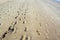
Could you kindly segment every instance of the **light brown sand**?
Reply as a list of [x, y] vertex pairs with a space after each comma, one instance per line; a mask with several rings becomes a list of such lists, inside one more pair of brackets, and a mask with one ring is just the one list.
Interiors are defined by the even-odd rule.
[[49, 0], [50, 1], [46, 0], [7, 0], [5, 1], [1, 0], [3, 1], [0, 0], [1, 4], [0, 2], [0, 40], [60, 40], [60, 18], [59, 14], [60, 12], [59, 8], [60, 8], [59, 4], [56, 3], [55, 5], [53, 2]]

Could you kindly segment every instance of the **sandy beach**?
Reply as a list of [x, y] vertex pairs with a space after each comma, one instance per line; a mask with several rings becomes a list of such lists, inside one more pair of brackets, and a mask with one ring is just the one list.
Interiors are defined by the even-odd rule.
[[58, 2], [54, 0], [0, 0], [0, 40], [60, 40], [60, 2]]

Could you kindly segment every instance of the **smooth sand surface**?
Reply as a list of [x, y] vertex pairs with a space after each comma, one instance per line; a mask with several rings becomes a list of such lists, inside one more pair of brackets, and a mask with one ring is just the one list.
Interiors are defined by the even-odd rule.
[[8, 1], [11, 1], [9, 0], [0, 0], [0, 4], [4, 3]]
[[0, 0], [0, 40], [60, 40], [60, 3], [56, 1], [52, 0], [5, 0], [7, 1], [3, 0]]

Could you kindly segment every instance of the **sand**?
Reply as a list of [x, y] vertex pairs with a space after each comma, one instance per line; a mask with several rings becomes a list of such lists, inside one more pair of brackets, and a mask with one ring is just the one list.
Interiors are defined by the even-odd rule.
[[59, 16], [60, 12], [60, 3], [55, 2], [57, 1], [51, 0], [0, 0], [0, 40], [60, 40], [60, 14]]

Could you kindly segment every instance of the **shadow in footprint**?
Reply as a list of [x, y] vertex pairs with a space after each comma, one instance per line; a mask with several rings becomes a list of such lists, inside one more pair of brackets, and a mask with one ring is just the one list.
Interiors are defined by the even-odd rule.
[[19, 20], [21, 21], [21, 17]]
[[19, 17], [17, 16], [14, 18], [17, 19]]
[[25, 24], [25, 21], [23, 21], [23, 24]]
[[2, 38], [6, 38], [5, 37], [7, 33], [6, 31], [2, 36]]
[[14, 30], [14, 29], [11, 25], [8, 30], [9, 32], [13, 32]]
[[27, 27], [25, 27], [24, 31], [26, 32], [27, 31]]
[[28, 40], [28, 38], [27, 36], [25, 40]]
[[0, 24], [1, 26], [1, 22]]
[[40, 34], [38, 30], [37, 29], [36, 31], [39, 36]]
[[21, 40], [23, 40], [23, 34], [20, 39]]
[[41, 26], [42, 26], [40, 22], [39, 24]]
[[15, 21], [15, 24], [14, 22], [13, 26], [14, 28], [17, 23], [17, 21]]

